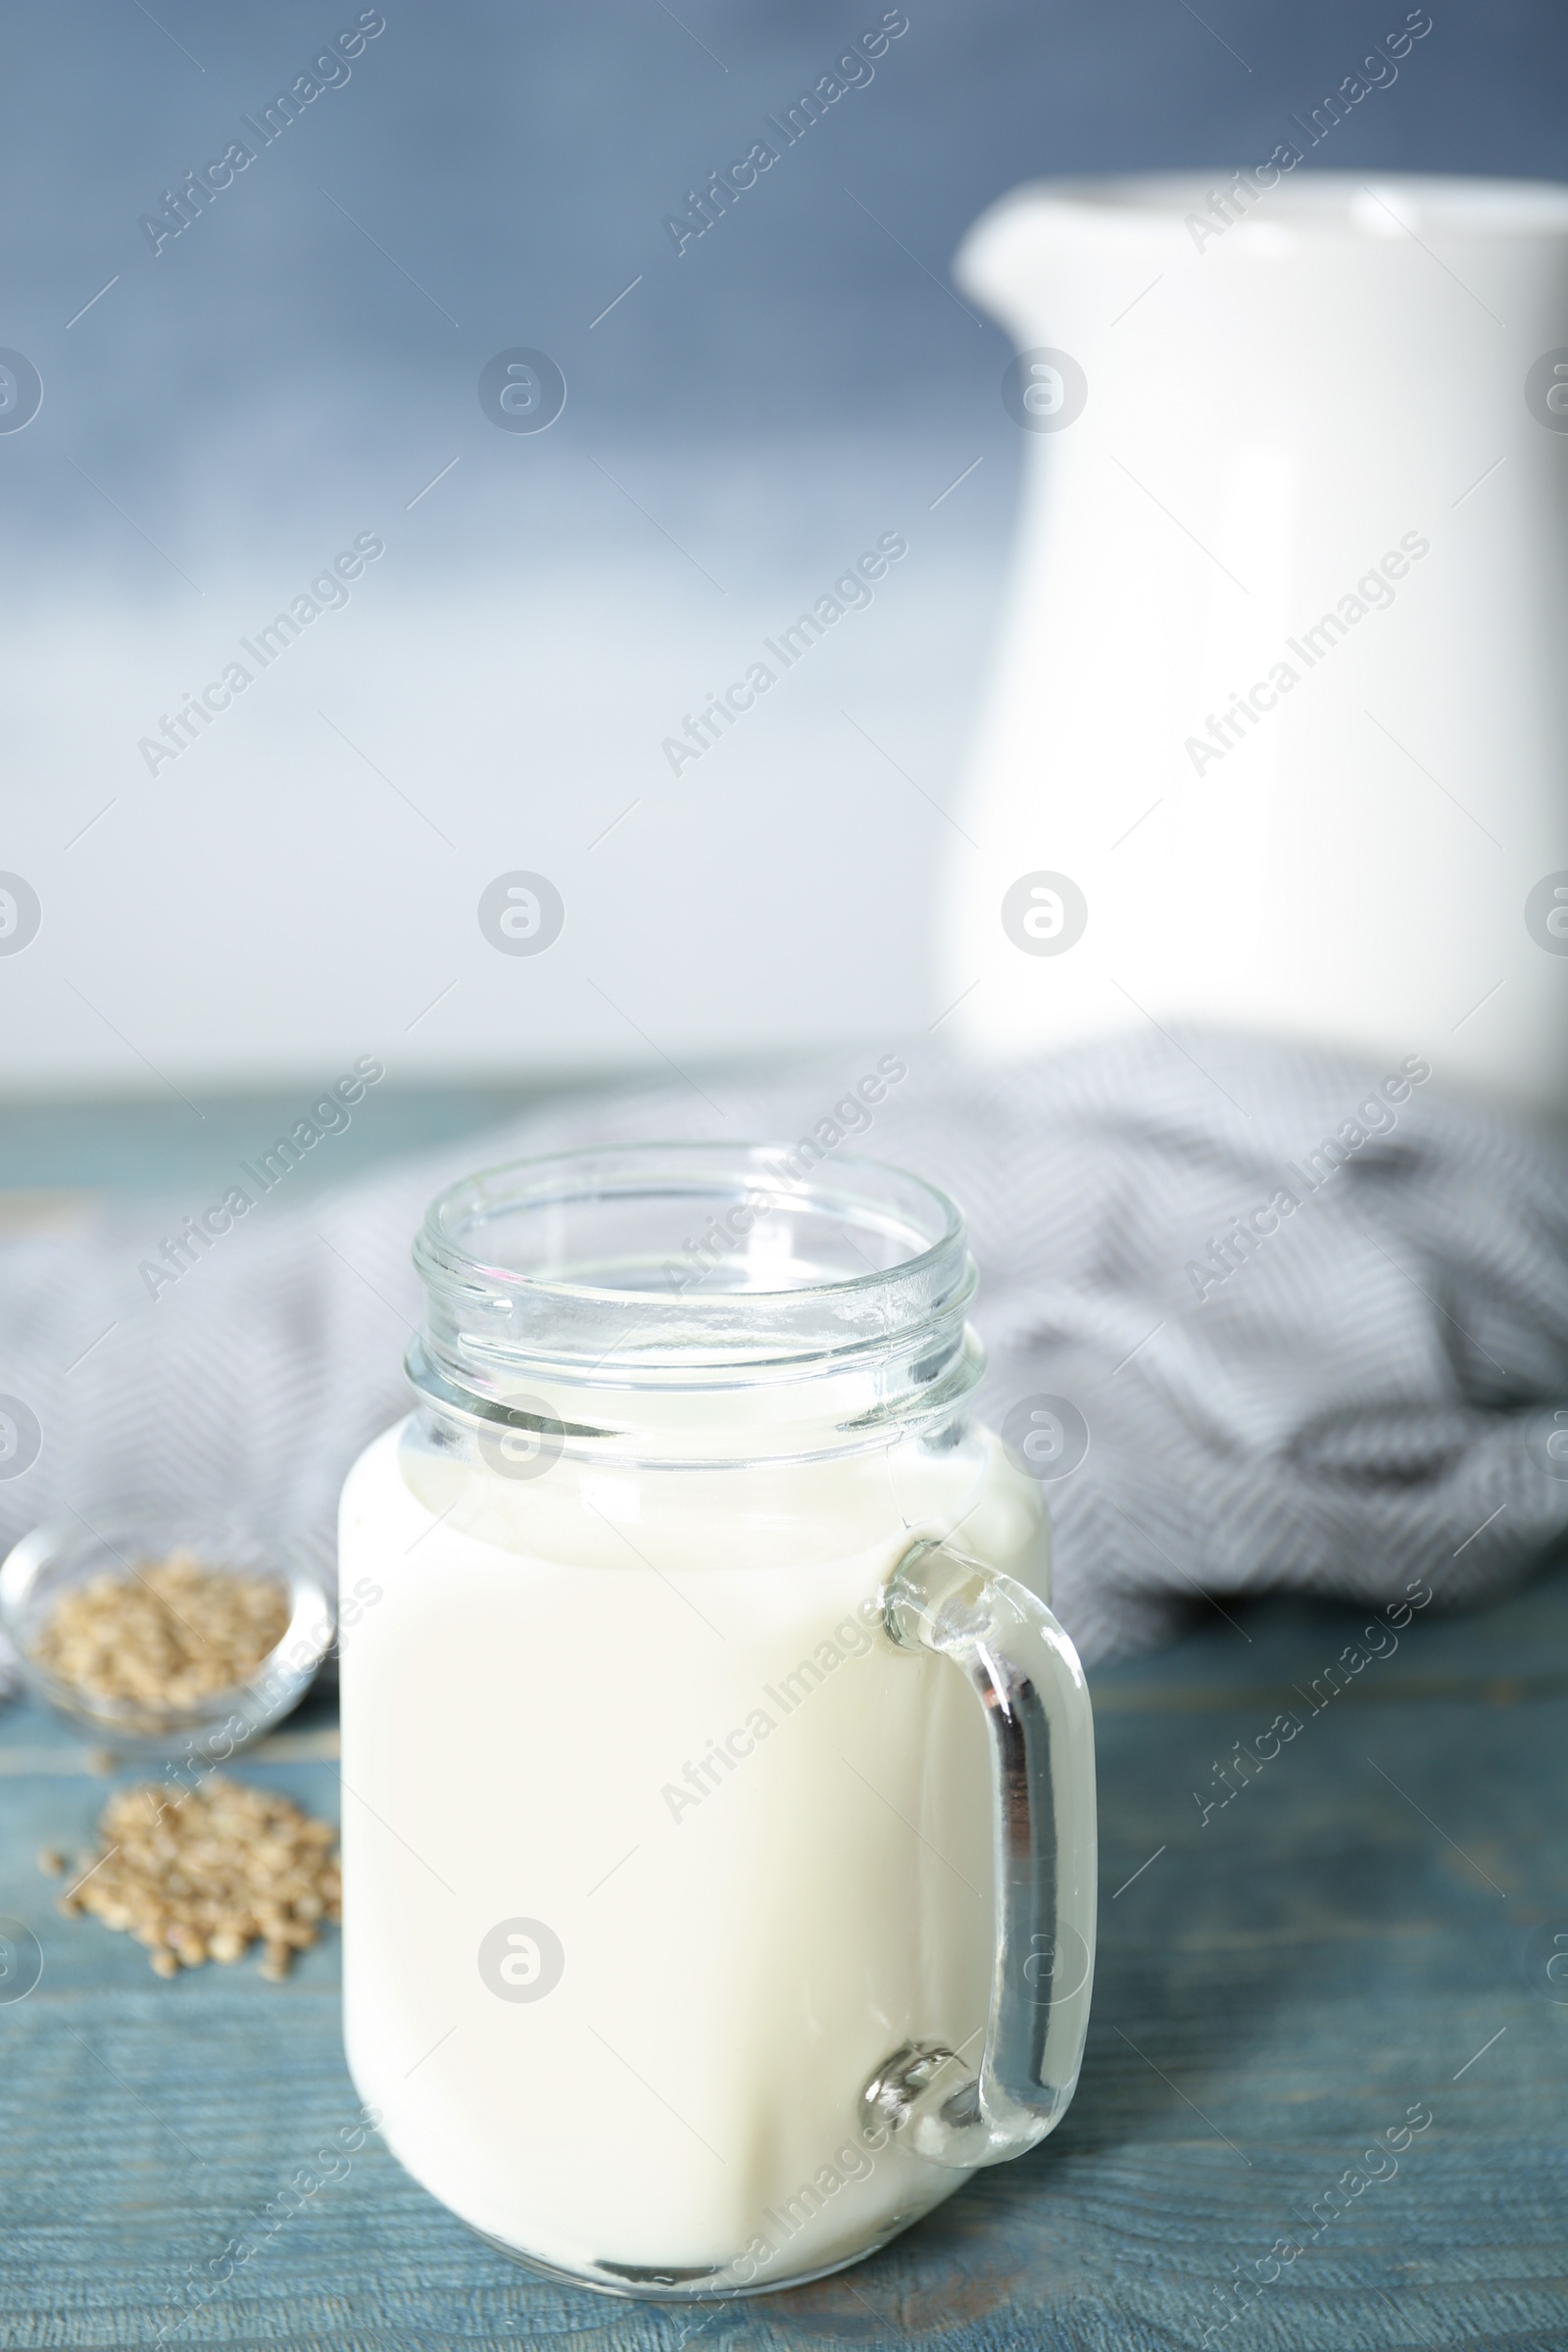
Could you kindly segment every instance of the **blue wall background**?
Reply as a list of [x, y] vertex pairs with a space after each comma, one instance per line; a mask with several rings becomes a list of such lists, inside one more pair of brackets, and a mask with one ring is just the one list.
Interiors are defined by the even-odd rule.
[[[568, 8], [385, 6], [385, 31], [156, 259], [137, 221], [298, 74], [359, 8], [68, 5], [7, 12], [0, 178], [6, 283], [0, 334], [43, 374], [42, 412], [0, 445], [9, 560], [0, 593], [17, 676], [0, 862], [31, 879], [46, 910], [38, 941], [0, 969], [10, 1091], [263, 1083], [384, 1049], [399, 1073], [518, 1072], [786, 1048], [932, 1017], [928, 911], [1004, 575], [1020, 449], [997, 394], [1006, 345], [952, 295], [947, 264], [969, 221], [1011, 184], [1039, 175], [1255, 162], [1407, 14], [1400, 1], [1114, 0], [1097, 7], [908, 0], [908, 30], [712, 230], [677, 256], [661, 221], [884, 14], [881, 6], [583, 0]], [[1568, 16], [1542, 0], [1432, 0], [1433, 29], [1307, 166], [1565, 176]], [[663, 734], [881, 532], [906, 531], [910, 560], [795, 690], [677, 782], [658, 750]], [[223, 724], [151, 778], [136, 743], [354, 535], [383, 533], [386, 561]], [[561, 949], [503, 970], [473, 921], [478, 891], [514, 866], [551, 872], [570, 909]], [[513, 344], [548, 350], [570, 387], [560, 423], [536, 437], [495, 431], [474, 394], [483, 362]]]

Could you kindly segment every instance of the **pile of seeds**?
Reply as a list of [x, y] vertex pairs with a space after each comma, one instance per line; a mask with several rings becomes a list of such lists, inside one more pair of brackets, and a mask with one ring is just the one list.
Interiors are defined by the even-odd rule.
[[[286, 1975], [293, 1952], [317, 1941], [319, 1922], [341, 1918], [339, 1867], [332, 1825], [308, 1816], [285, 1797], [213, 1775], [182, 1797], [150, 1783], [114, 1795], [100, 1819], [101, 1851], [81, 1857], [59, 1906], [67, 1914], [88, 1911], [112, 1929], [129, 1933], [149, 1949], [153, 1971], [166, 1979], [211, 1959], [227, 1963], [240, 1960], [257, 1937], [265, 1942], [260, 1974], [274, 1983]], [[39, 1866], [54, 1874], [63, 1866], [59, 1854], [44, 1852]]]
[[163, 1561], [141, 1564], [130, 1574], [105, 1573], [64, 1593], [33, 1643], [33, 1656], [49, 1673], [96, 1697], [128, 1699], [160, 1706], [181, 1706], [243, 1682], [281, 1640], [289, 1619], [288, 1594], [277, 1581], [206, 1566], [189, 1550], [175, 1549]]

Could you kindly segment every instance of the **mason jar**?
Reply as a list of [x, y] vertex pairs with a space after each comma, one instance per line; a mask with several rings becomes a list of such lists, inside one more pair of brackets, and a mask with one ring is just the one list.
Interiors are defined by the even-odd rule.
[[488, 1170], [437, 1198], [414, 1246], [427, 1311], [408, 1357], [416, 1409], [367, 1449], [345, 1483], [341, 1518], [345, 2039], [354, 2079], [406, 2170], [497, 2247], [554, 2275], [623, 2295], [708, 2297], [771, 2290], [822, 2275], [873, 2251], [988, 2165], [1033, 2147], [1062, 2117], [1077, 2080], [1090, 1999], [1097, 1883], [1092, 1721], [1079, 1660], [1049, 1609], [1048, 1533], [1039, 1485], [968, 1410], [984, 1358], [966, 1317], [977, 1284], [959, 1209], [933, 1186], [888, 1166], [802, 1148], [677, 1145], [579, 1152]]

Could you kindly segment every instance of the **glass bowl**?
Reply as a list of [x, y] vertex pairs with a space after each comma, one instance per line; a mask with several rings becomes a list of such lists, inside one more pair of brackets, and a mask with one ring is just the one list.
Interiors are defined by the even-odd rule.
[[[221, 1762], [279, 1720], [301, 1700], [334, 1640], [335, 1606], [318, 1571], [300, 1546], [233, 1519], [205, 1519], [154, 1508], [108, 1505], [91, 1516], [35, 1529], [15, 1545], [0, 1568], [0, 1626], [17, 1650], [22, 1675], [29, 1689], [61, 1718], [110, 1751]], [[43, 1625], [66, 1592], [107, 1572], [122, 1578], [148, 1561], [160, 1561], [177, 1549], [192, 1553], [204, 1568], [273, 1581], [285, 1590], [289, 1621], [280, 1640], [238, 1684], [168, 1707], [137, 1698], [98, 1695], [58, 1676], [32, 1654]]]

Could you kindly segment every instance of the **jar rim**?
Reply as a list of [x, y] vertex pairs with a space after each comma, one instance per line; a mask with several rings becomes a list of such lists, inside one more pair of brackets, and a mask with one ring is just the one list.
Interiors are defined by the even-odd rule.
[[[586, 1359], [604, 1386], [622, 1376], [793, 1365], [908, 1345], [966, 1306], [976, 1287], [961, 1209], [939, 1186], [889, 1163], [807, 1142], [794, 1144], [667, 1141], [593, 1147], [497, 1164], [451, 1184], [430, 1203], [413, 1250], [427, 1296], [426, 1344], [470, 1386], [475, 1376], [551, 1361], [582, 1378]], [[685, 1229], [703, 1209], [716, 1238], [697, 1243]]]
[[[463, 1251], [454, 1243], [446, 1220], [461, 1208], [512, 1209], [587, 1196], [563, 1180], [576, 1170], [600, 1186], [621, 1177], [616, 1189], [627, 1192], [667, 1168], [673, 1174], [685, 1160], [722, 1172], [726, 1164], [750, 1163], [758, 1174], [775, 1179], [782, 1167], [803, 1200], [810, 1178], [791, 1175], [784, 1162], [801, 1146], [751, 1142], [654, 1142], [591, 1147], [496, 1163], [447, 1186], [430, 1203], [415, 1246], [416, 1263], [472, 1271], [487, 1280], [514, 1284], [523, 1291], [642, 1301], [643, 1290], [544, 1278], [514, 1267], [499, 1266]], [[797, 1296], [804, 1291], [852, 1290], [885, 1281], [889, 1273], [908, 1274], [965, 1233], [964, 1215], [950, 1196], [927, 1179], [869, 1156], [835, 1152], [831, 1164], [836, 1171], [862, 1173], [891, 1183], [935, 1209], [942, 1225], [920, 1250], [891, 1265], [825, 1283], [786, 1283], [771, 1291], [748, 1287], [751, 1298]], [[532, 1175], [537, 1181], [505, 1193], [498, 1190], [501, 1179]], [[719, 1291], [712, 1298], [737, 1297], [743, 1293]]]

